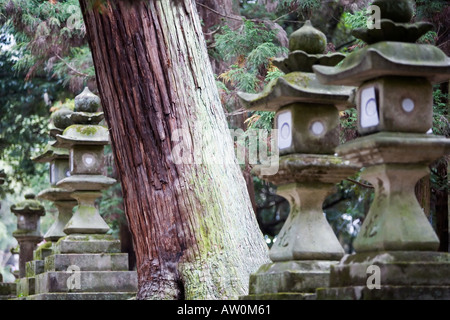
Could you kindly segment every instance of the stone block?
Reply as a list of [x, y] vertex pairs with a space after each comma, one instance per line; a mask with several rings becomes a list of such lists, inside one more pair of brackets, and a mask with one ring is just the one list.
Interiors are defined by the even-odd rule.
[[45, 260], [46, 257], [51, 255], [53, 252], [52, 248], [53, 244], [52, 242], [47, 242], [37, 248], [33, 253], [33, 259], [36, 260]]
[[75, 234], [60, 239], [56, 244], [54, 250], [55, 254], [74, 253], [120, 253], [120, 240], [117, 240], [112, 237], [108, 235], [79, 235]]
[[103, 164], [104, 164], [103, 155], [103, 145], [99, 146], [89, 146], [83, 145], [81, 146], [73, 146], [70, 151], [70, 167], [72, 175], [83, 174], [102, 174]]
[[43, 272], [44, 272], [44, 261], [42, 260], [33, 260], [26, 263], [26, 277], [34, 277], [34, 276]]
[[71, 266], [77, 266], [83, 271], [128, 271], [128, 256], [124, 253], [116, 253], [112, 254], [58, 254], [47, 257], [45, 261], [45, 271], [66, 271]]
[[308, 293], [313, 295], [318, 287], [327, 287], [329, 283], [330, 266], [339, 262], [337, 261], [313, 261], [291, 261], [271, 263], [264, 265], [254, 274], [250, 275], [249, 296], [253, 295], [263, 297], [264, 295], [287, 294], [295, 294], [299, 293], [304, 294]]
[[79, 292], [87, 293], [88, 292], [101, 292], [105, 293], [112, 292], [137, 292], [137, 273], [132, 271], [78, 271], [73, 272], [47, 272], [36, 276], [36, 293], [56, 293]]
[[357, 97], [358, 115], [358, 131], [362, 134], [366, 134], [381, 131], [418, 133], [426, 133], [432, 126], [432, 86], [430, 82], [423, 78], [389, 77], [384, 77], [367, 82], [358, 89]]
[[282, 292], [284, 293], [268, 294], [252, 294], [245, 296], [243, 296], [239, 297], [239, 300], [293, 300], [316, 300], [316, 294], [310, 293], [286, 293]]
[[92, 292], [86, 293], [76, 293], [70, 292], [72, 293], [47, 293], [39, 294], [27, 297], [27, 300], [90, 300], [94, 301], [99, 300], [129, 300], [135, 298], [137, 292], [98, 292], [90, 293]]
[[15, 283], [4, 283], [0, 282], [0, 300], [7, 300], [16, 298], [16, 288], [17, 284]]
[[5, 296], [12, 295], [16, 293], [16, 283], [6, 283], [0, 282], [0, 296]]
[[51, 162], [50, 167], [50, 181], [52, 186], [56, 186], [56, 183], [65, 178], [66, 177], [70, 176], [70, 170], [69, 163], [67, 159], [56, 159]]
[[281, 155], [297, 153], [320, 154], [334, 154], [334, 150], [339, 144], [339, 113], [334, 105], [306, 104], [296, 103], [298, 104], [292, 104], [279, 110], [275, 117], [275, 128], [278, 129], [278, 144]]
[[35, 277], [24, 277], [26, 278], [21, 278], [17, 281], [16, 286], [16, 292], [18, 297], [24, 297], [35, 294], [36, 290], [36, 281]]
[[[360, 253], [345, 256], [339, 264], [331, 267], [329, 288], [321, 288], [317, 290], [317, 299], [325, 299], [362, 300], [400, 299], [411, 300], [446, 299], [450, 299], [450, 254], [437, 252], [402, 251]], [[376, 276], [379, 287], [369, 287], [367, 283], [374, 284], [374, 272], [378, 272]]]
[[450, 286], [383, 286], [379, 289], [370, 289], [365, 286], [353, 286], [355, 287], [325, 288], [321, 288], [317, 290], [317, 300], [450, 300]]
[[450, 286], [450, 255], [446, 253], [432, 252], [406, 251], [390, 252], [368, 253], [362, 253], [346, 256], [339, 264], [332, 267], [331, 270], [330, 287], [342, 287], [350, 285], [356, 286], [360, 285], [365, 286], [369, 275], [367, 271], [368, 267], [374, 265], [378, 266], [380, 273], [380, 281], [382, 285], [399, 286], [403, 285], [410, 286], [419, 286], [423, 285], [434, 286], [445, 285]]

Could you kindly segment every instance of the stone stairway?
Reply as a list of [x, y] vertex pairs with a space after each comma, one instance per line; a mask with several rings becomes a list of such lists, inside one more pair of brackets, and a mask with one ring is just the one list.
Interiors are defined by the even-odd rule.
[[108, 235], [78, 235], [74, 234], [63, 238], [49, 248], [38, 248], [34, 253], [35, 260], [28, 262], [26, 277], [20, 279], [17, 285], [17, 299], [36, 300], [121, 300], [133, 298], [137, 291], [137, 275], [135, 271], [128, 271], [128, 254], [120, 252], [120, 241], [114, 239]]
[[15, 283], [7, 283], [3, 282], [3, 277], [1, 273], [0, 274], [0, 300], [6, 300], [14, 298], [16, 293], [16, 287]]

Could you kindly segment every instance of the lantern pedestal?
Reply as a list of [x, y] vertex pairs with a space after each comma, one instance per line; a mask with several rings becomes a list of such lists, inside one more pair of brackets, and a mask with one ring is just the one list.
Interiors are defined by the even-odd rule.
[[[375, 189], [375, 196], [367, 216], [354, 243], [356, 254], [344, 257], [339, 264], [331, 267], [330, 278], [330, 288], [317, 289], [317, 299], [450, 299], [450, 254], [437, 252], [439, 240], [418, 202], [414, 192], [415, 183], [429, 172], [428, 164], [450, 151], [450, 140], [442, 137], [420, 134], [382, 132], [357, 139], [337, 148], [338, 153], [345, 159], [366, 167], [362, 174], [363, 178], [371, 182]], [[380, 287], [373, 287], [377, 282]]]
[[120, 300], [129, 299], [135, 296], [137, 289], [137, 272], [128, 270], [128, 255], [120, 250], [120, 241], [109, 235], [72, 234], [60, 239], [54, 246], [53, 250], [54, 254], [45, 258], [45, 272], [35, 276], [35, 294], [26, 298], [30, 300]]
[[[42, 271], [33, 275], [33, 290], [24, 287], [21, 293], [29, 300], [121, 300], [135, 297], [137, 290], [137, 273], [129, 270], [127, 253], [121, 253], [120, 241], [106, 234], [110, 228], [100, 215], [95, 203], [101, 196], [101, 191], [113, 185], [117, 181], [102, 174], [104, 165], [103, 152], [104, 146], [109, 143], [108, 128], [97, 124], [104, 116], [96, 111], [100, 106], [100, 100], [86, 88], [75, 100], [75, 109], [69, 118], [76, 123], [67, 126], [63, 132], [55, 133], [56, 141], [54, 148], [68, 148], [70, 173], [55, 182], [56, 187], [61, 188], [44, 192], [42, 196], [56, 200], [55, 204], [60, 206], [60, 221], [53, 226], [52, 233], [55, 237], [62, 231], [65, 235], [52, 246], [52, 254], [45, 257]], [[63, 195], [70, 196], [70, 201], [61, 201], [56, 190], [66, 190]], [[78, 206], [74, 213], [69, 215], [69, 204]]]
[[37, 196], [38, 198], [48, 200], [53, 202], [59, 212], [55, 221], [44, 236], [45, 241], [57, 242], [61, 238], [67, 235], [64, 231], [66, 225], [72, 217], [73, 208], [76, 206], [77, 202], [70, 196], [71, 192], [69, 192], [63, 189], [55, 188], [50, 188], [40, 192]]
[[352, 255], [347, 255], [336, 265], [331, 268], [330, 279], [330, 288], [321, 288], [317, 290], [317, 299], [338, 300], [413, 300], [446, 300], [450, 299], [450, 257], [448, 253], [417, 251], [382, 251], [378, 252], [359, 253]]
[[432, 85], [448, 81], [450, 72], [450, 58], [440, 49], [432, 45], [415, 44], [416, 40], [433, 27], [426, 23], [409, 23], [413, 17], [413, 2], [409, 0], [396, 1], [377, 0], [372, 3], [381, 9], [380, 28], [358, 29], [352, 34], [370, 44], [362, 49], [352, 53], [337, 66], [313, 66], [314, 71], [321, 82], [328, 85], [347, 85], [358, 86], [356, 93], [359, 133], [367, 136], [356, 139], [337, 148], [338, 154], [347, 160], [365, 167], [362, 176], [373, 184], [376, 193], [368, 214], [354, 243], [355, 255], [346, 257], [336, 266], [331, 268], [330, 281], [331, 288], [320, 288], [317, 293], [319, 299], [450, 299], [450, 254], [437, 252], [439, 240], [415, 197], [414, 188], [417, 181], [429, 172], [428, 164], [450, 152], [450, 139], [426, 134], [433, 125], [433, 108]]
[[290, 202], [290, 213], [269, 253], [272, 263], [263, 265], [256, 273], [250, 276], [249, 294], [239, 299], [314, 299], [316, 288], [328, 285], [330, 267], [344, 255], [344, 251], [327, 220], [322, 209], [324, 200], [333, 191], [335, 184], [359, 171], [359, 167], [352, 165], [333, 155], [339, 143], [339, 111], [353, 104], [349, 99], [354, 88], [342, 86], [327, 86], [320, 83], [313, 72], [313, 65], [334, 66], [346, 57], [341, 54], [324, 55], [327, 41], [325, 35], [306, 21], [303, 27], [291, 34], [289, 48], [290, 52], [287, 58], [277, 59], [273, 63], [287, 74], [270, 82], [260, 94], [239, 93], [243, 105], [250, 110], [276, 111], [274, 125], [277, 132], [279, 154], [281, 155], [278, 172], [273, 175], [264, 175], [261, 167], [255, 167], [256, 175], [278, 186], [278, 194]]
[[269, 253], [272, 263], [263, 265], [256, 273], [250, 276], [249, 296], [241, 297], [242, 300], [265, 299], [314, 299], [316, 288], [328, 286], [330, 267], [338, 262], [344, 255], [343, 249], [326, 219], [322, 209], [323, 202], [328, 195], [332, 193], [336, 183], [356, 172], [359, 168], [344, 162], [341, 158], [328, 155], [294, 154], [280, 158], [280, 167], [277, 175], [265, 177], [266, 180], [279, 185], [277, 193], [289, 201], [291, 209], [289, 215]]
[[98, 210], [95, 205], [95, 201], [101, 196], [101, 192], [91, 191], [78, 191], [73, 193], [70, 195], [78, 201], [78, 207], [69, 222], [65, 225], [64, 232], [69, 235], [72, 234], [105, 234], [110, 229], [104, 220], [100, 215]]
[[11, 210], [17, 217], [17, 230], [12, 233], [18, 242], [20, 247], [19, 258], [19, 274], [20, 278], [25, 277], [26, 273], [26, 263], [33, 260], [33, 252], [37, 244], [43, 240], [40, 230], [40, 217], [45, 215], [45, 209], [39, 202], [35, 200], [35, 195], [31, 194], [24, 195], [26, 200], [18, 203], [11, 206]]

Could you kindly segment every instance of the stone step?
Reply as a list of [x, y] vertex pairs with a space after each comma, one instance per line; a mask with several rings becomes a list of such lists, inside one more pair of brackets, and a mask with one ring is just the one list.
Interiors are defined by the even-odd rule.
[[330, 287], [366, 286], [368, 278], [373, 274], [375, 269], [380, 272], [376, 275], [381, 285], [398, 286], [450, 286], [450, 254], [441, 252], [415, 251], [388, 251], [384, 252], [376, 252], [360, 253], [345, 256], [338, 265], [331, 268], [330, 277]]
[[128, 255], [125, 253], [109, 253], [105, 254], [58, 254], [50, 256], [45, 259], [45, 271], [66, 271], [71, 266], [76, 266], [82, 271], [128, 271]]
[[278, 293], [256, 294], [252, 294], [245, 296], [241, 296], [240, 295], [239, 300], [292, 300], [314, 300], [316, 299], [316, 295], [312, 293], [287, 292], [278, 292]]
[[36, 275], [44, 272], [44, 261], [42, 260], [31, 260], [33, 261], [28, 261], [26, 264], [26, 277], [33, 277]]
[[25, 299], [30, 300], [126, 300], [135, 298], [137, 292], [112, 292], [114, 293], [108, 292], [90, 292], [88, 293], [46, 293], [30, 296]]
[[16, 284], [16, 291], [17, 297], [24, 297], [35, 294], [36, 293], [35, 288], [35, 277], [26, 277], [18, 279], [18, 280]]
[[367, 279], [374, 273], [368, 271], [370, 266], [377, 266], [379, 269], [379, 278], [381, 285], [400, 286], [404, 285], [409, 286], [419, 286], [423, 285], [428, 286], [432, 285], [437, 286], [445, 285], [450, 286], [450, 262], [389, 262], [387, 263], [378, 263], [374, 264], [362, 263], [356, 263], [349, 265], [340, 265], [332, 268], [330, 279], [330, 287], [363, 286], [367, 285]]
[[137, 273], [133, 271], [80, 271], [70, 272], [57, 271], [53, 272], [46, 272], [36, 276], [36, 294], [47, 293], [53, 293], [84, 292], [137, 292]]
[[249, 295], [259, 295], [283, 293], [314, 293], [317, 287], [327, 287], [329, 283], [330, 268], [332, 264], [337, 264], [339, 261], [329, 261], [311, 260], [309, 261], [294, 261], [276, 262], [263, 265], [256, 273], [250, 275], [249, 286]]
[[54, 254], [75, 253], [120, 253], [120, 240], [115, 239], [111, 236], [107, 235], [78, 235], [75, 234], [62, 238], [55, 244], [54, 249]]
[[16, 294], [16, 283], [6, 283], [0, 282], [0, 300], [5, 299], [7, 299], [12, 296], [14, 297]]
[[52, 253], [53, 255], [53, 243], [51, 242], [46, 242], [35, 250], [33, 252], [33, 260], [45, 260], [46, 257], [51, 255]]
[[370, 289], [365, 286], [342, 287], [330, 288], [321, 288], [317, 290], [317, 300], [450, 300], [450, 286], [382, 286], [378, 289]]

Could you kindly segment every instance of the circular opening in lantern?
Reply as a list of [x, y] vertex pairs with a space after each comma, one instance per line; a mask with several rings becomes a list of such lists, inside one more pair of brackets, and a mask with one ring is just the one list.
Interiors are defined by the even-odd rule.
[[405, 112], [409, 112], [408, 113], [413, 111], [415, 107], [414, 101], [411, 99], [407, 98], [402, 101], [402, 108]]
[[288, 123], [284, 123], [281, 128], [281, 137], [284, 139], [288, 139], [290, 134], [290, 127]]
[[368, 101], [367, 101], [365, 109], [366, 115], [370, 117], [374, 116], [377, 112], [377, 105], [375, 99], [374, 100], [373, 98]]
[[325, 128], [322, 122], [318, 121], [314, 121], [311, 127], [311, 130], [314, 135], [318, 136], [322, 135], [325, 130]]
[[83, 154], [82, 159], [83, 162], [86, 167], [91, 167], [95, 164], [96, 160], [95, 161], [95, 156], [89, 153], [85, 153], [87, 154]]

